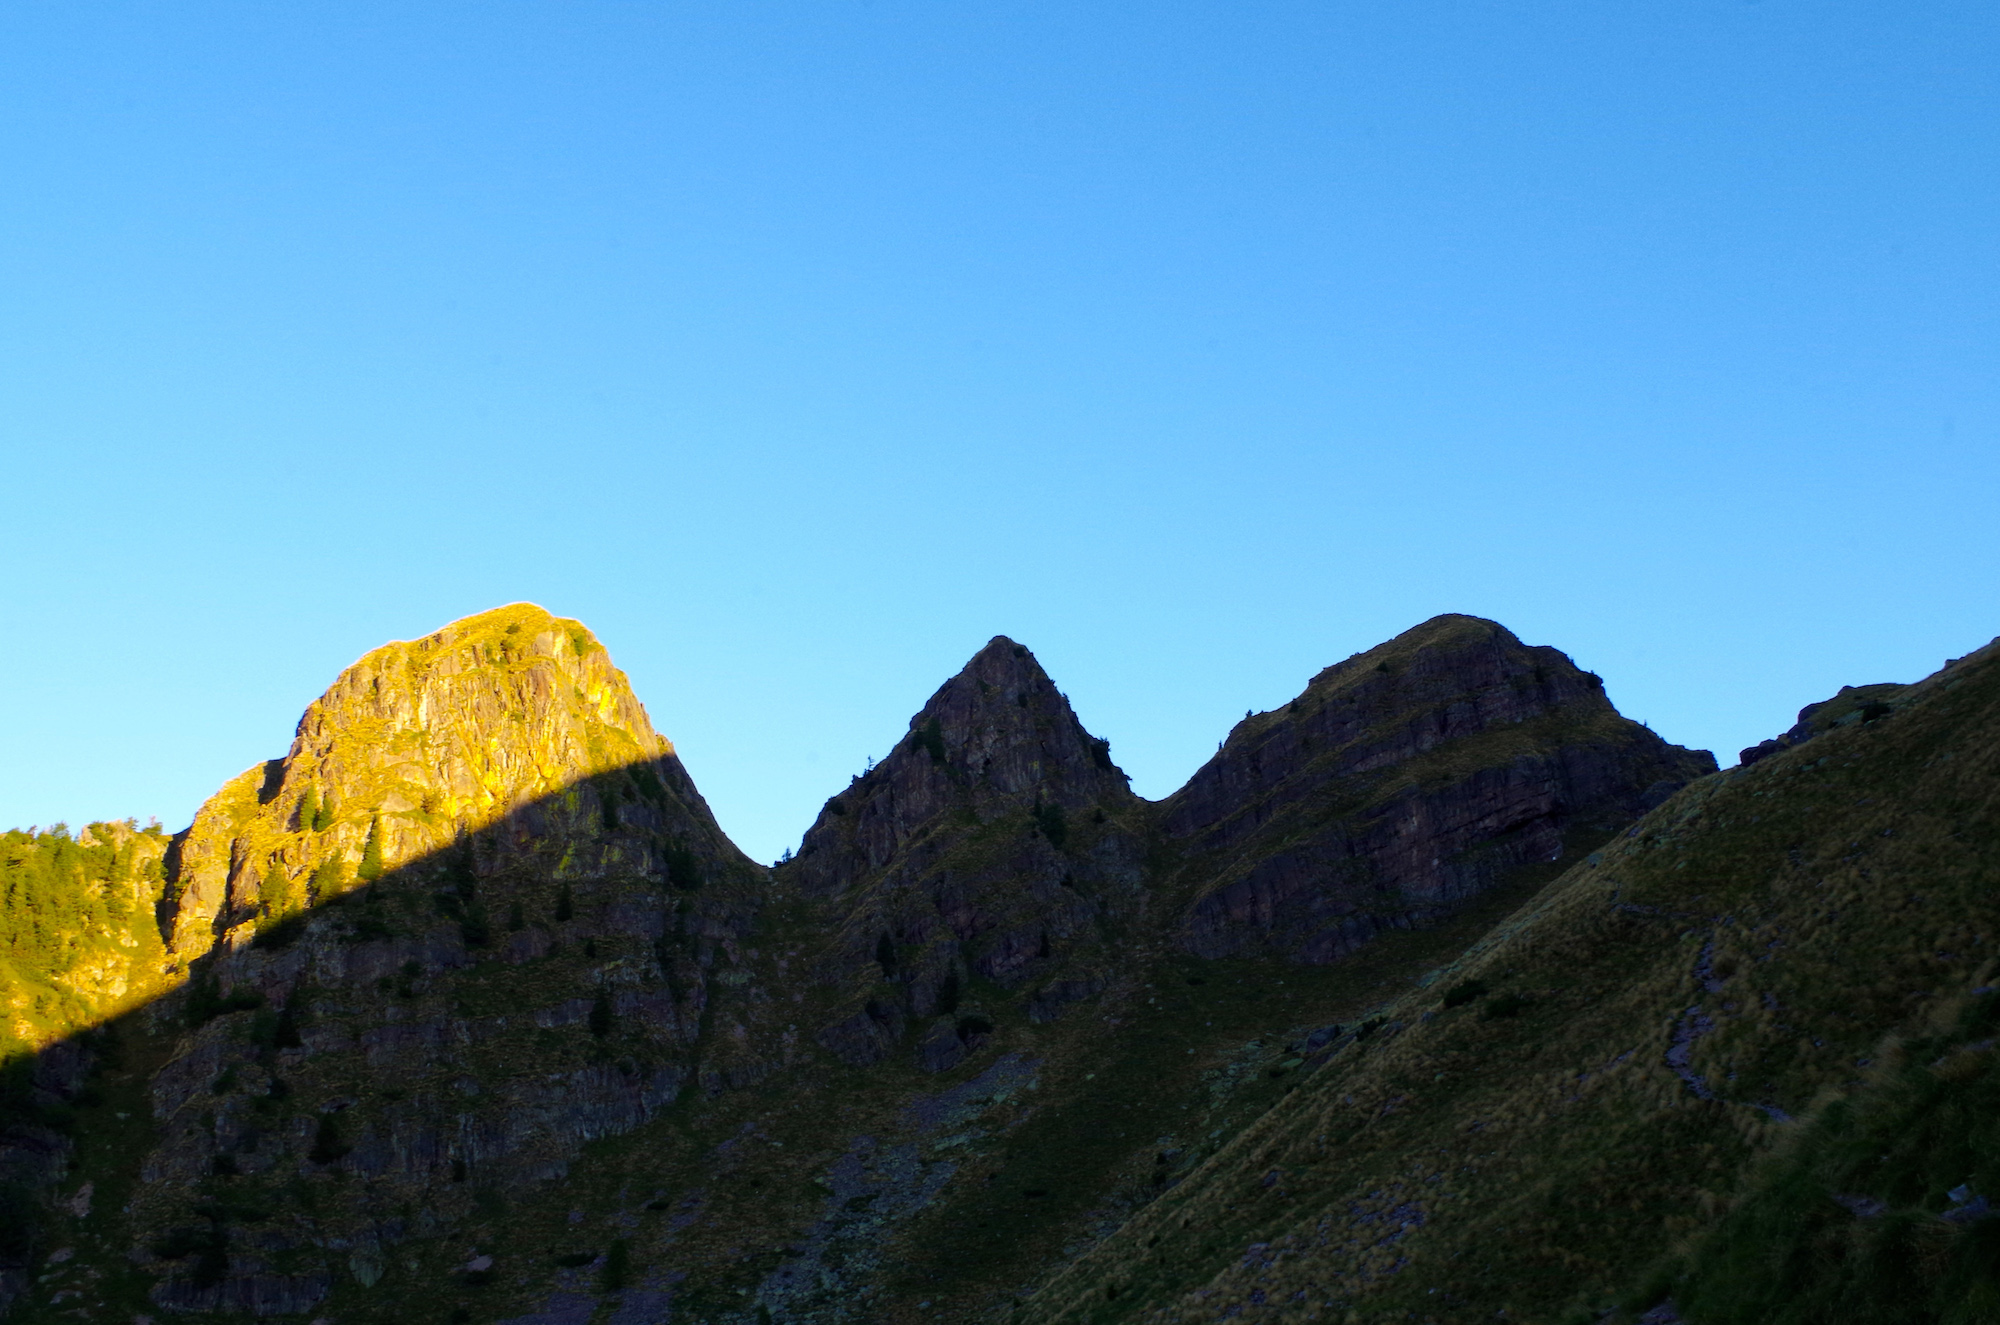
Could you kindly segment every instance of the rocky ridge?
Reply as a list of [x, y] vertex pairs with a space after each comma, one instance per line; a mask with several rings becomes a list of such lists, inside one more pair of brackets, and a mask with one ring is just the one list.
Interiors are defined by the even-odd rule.
[[[290, 752], [231, 781], [169, 852], [165, 928], [189, 985], [127, 1021], [141, 1062], [104, 1080], [146, 1093], [145, 1163], [130, 1171], [110, 1151], [78, 1162], [102, 1184], [129, 1183], [121, 1209], [63, 1223], [132, 1265], [133, 1287], [154, 1310], [374, 1318], [428, 1282], [468, 1314], [598, 1302], [747, 1323], [778, 1303], [792, 1320], [903, 1320], [921, 1299], [972, 1314], [1039, 1274], [1082, 1231], [1140, 1208], [1217, 1143], [1152, 1148], [1160, 1127], [1228, 1134], [1268, 1087], [1246, 1028], [1346, 1007], [1379, 977], [1368, 952], [1426, 952], [1422, 936], [1714, 767], [1617, 716], [1590, 675], [1478, 618], [1442, 617], [1322, 674], [1283, 712], [1248, 719], [1182, 793], [1156, 805], [1142, 801], [1024, 646], [996, 637], [922, 707], [889, 757], [829, 800], [795, 858], [768, 872], [736, 853], [601, 647], [579, 624], [518, 604], [367, 655], [305, 713]], [[1088, 1172], [1112, 1203], [1094, 1208], [1070, 1180]]]

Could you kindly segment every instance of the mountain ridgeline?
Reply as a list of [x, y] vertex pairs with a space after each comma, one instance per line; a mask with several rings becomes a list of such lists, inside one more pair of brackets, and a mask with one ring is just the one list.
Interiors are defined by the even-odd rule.
[[[1146, 802], [1024, 646], [996, 637], [922, 706], [888, 756], [830, 799], [793, 857], [767, 869], [736, 851], [598, 641], [578, 623], [515, 604], [367, 654], [306, 710], [289, 752], [228, 782], [179, 835], [115, 825], [7, 837], [1, 862], [0, 1293], [14, 1320], [244, 1319], [557, 1323], [1420, 1319], [1753, 1319], [1731, 1303], [1788, 1300], [1800, 1275], [1858, 1302], [1886, 1284], [1882, 1320], [1939, 1320], [1991, 1289], [1980, 1266], [2000, 1171], [1961, 1119], [1989, 1091], [1991, 879], [2000, 678], [1989, 649], [1918, 685], [1845, 692], [1728, 772], [1615, 713], [1598, 678], [1482, 619], [1445, 615], [1322, 672], [1286, 707], [1248, 716], [1180, 792]], [[1875, 1161], [1885, 1127], [1926, 1135], [1922, 1159]]]

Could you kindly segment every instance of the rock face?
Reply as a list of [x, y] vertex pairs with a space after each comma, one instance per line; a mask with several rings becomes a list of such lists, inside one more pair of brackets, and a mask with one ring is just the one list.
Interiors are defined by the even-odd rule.
[[1160, 831], [1192, 858], [1180, 876], [1193, 893], [1185, 914], [1184, 942], [1204, 958], [1272, 952], [1315, 964], [1335, 960], [1383, 928], [1431, 920], [1523, 863], [1558, 859], [1573, 828], [1602, 835], [1716, 766], [1711, 755], [1671, 745], [1615, 712], [1598, 679], [1552, 648], [1530, 648], [1496, 623], [1467, 616], [1442, 616], [1318, 674], [1302, 694], [1280, 711], [1245, 718], [1214, 758], [1160, 807]]
[[[1107, 742], [1090, 735], [1025, 646], [997, 636], [928, 701], [887, 759], [829, 802], [780, 878], [827, 908], [830, 941], [819, 960], [821, 982], [844, 992], [835, 1020], [819, 1032], [820, 1042], [843, 1061], [861, 1066], [890, 1054], [913, 1021], [953, 1016], [975, 980], [1011, 991], [1034, 981], [1042, 1016], [1054, 1018], [1072, 990], [1090, 987], [1087, 971], [1107, 960], [1103, 922], [1112, 911], [1135, 912], [1141, 889], [1145, 809], [1111, 759]], [[915, 1044], [915, 1058], [934, 1071], [963, 1057], [963, 1043], [951, 1026], [938, 1021]]]
[[[637, 1128], [693, 1084], [734, 1071], [729, 1045], [704, 1058], [700, 1045], [713, 979], [738, 967], [766, 872], [736, 852], [599, 643], [578, 624], [517, 604], [367, 654], [306, 711], [288, 756], [250, 770], [208, 802], [179, 842], [168, 932], [192, 974], [186, 993], [153, 1009], [154, 1028], [186, 1036], [150, 1084], [159, 1142], [144, 1162], [132, 1214], [161, 1278], [153, 1300], [168, 1310], [282, 1314], [310, 1309], [334, 1282], [321, 1255], [299, 1274], [272, 1271], [315, 1247], [389, 1246], [421, 1232], [398, 1210], [422, 1210], [429, 1224], [466, 1217], [475, 1201], [561, 1176], [584, 1142]], [[222, 1175], [238, 1186], [352, 1191], [278, 1227], [240, 1227], [202, 1214], [201, 1188]]]
[[664, 879], [676, 849], [735, 857], [679, 762], [599, 643], [580, 623], [519, 603], [462, 620], [414, 642], [386, 644], [353, 664], [304, 713], [287, 756], [247, 770], [204, 805], [177, 845], [171, 942], [184, 961], [275, 908], [303, 908], [335, 897], [370, 875], [429, 857], [480, 832], [483, 871], [535, 861], [575, 878], [616, 872]]

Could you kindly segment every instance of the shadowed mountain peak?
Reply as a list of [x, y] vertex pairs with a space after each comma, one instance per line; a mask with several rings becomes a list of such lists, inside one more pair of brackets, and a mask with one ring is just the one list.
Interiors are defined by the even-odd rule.
[[1717, 766], [1711, 754], [1668, 744], [1644, 726], [1618, 715], [1597, 678], [1554, 648], [1526, 646], [1497, 622], [1450, 613], [1322, 671], [1284, 709], [1245, 716], [1216, 755], [1161, 806], [1160, 829], [1189, 856], [1181, 885], [1192, 897], [1186, 938], [1192, 950], [1211, 957], [1274, 949], [1308, 962], [1332, 961], [1386, 928], [1428, 923], [1522, 864], [1560, 858], [1573, 833], [1591, 841]]
[[1111, 761], [1108, 742], [1090, 735], [1029, 649], [1004, 636], [996, 636], [928, 700], [889, 755], [829, 801], [803, 842], [797, 878], [809, 893], [823, 893], [885, 864], [938, 817], [950, 811], [968, 812], [980, 824], [1046, 806], [1071, 812], [1106, 802], [1130, 802], [1126, 776]]
[[891, 1054], [915, 1019], [938, 1018], [914, 1048], [919, 1064], [936, 1072], [960, 1062], [970, 1046], [949, 1021], [962, 985], [984, 981], [1004, 991], [1039, 985], [1026, 999], [1033, 1020], [1053, 1020], [1063, 1005], [1103, 988], [1109, 916], [1134, 910], [1141, 894], [1145, 808], [1111, 760], [1107, 743], [1090, 735], [1028, 649], [1002, 635], [993, 639], [930, 698], [887, 758], [829, 801], [780, 880], [827, 904], [830, 941], [819, 962], [820, 983], [836, 991], [836, 1018], [819, 1032], [818, 1042], [845, 1061], [862, 1066]]

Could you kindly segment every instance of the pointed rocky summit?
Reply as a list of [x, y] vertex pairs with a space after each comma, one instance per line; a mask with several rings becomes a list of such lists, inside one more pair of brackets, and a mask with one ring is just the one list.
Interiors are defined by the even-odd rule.
[[962, 988], [977, 977], [1008, 989], [1036, 980], [1033, 1015], [1052, 1018], [1063, 1003], [1102, 987], [1106, 913], [1129, 906], [1142, 887], [1144, 807], [1110, 757], [1108, 743], [1089, 734], [1028, 649], [998, 636], [930, 698], [888, 758], [829, 801], [782, 878], [809, 896], [827, 900], [836, 937], [823, 961], [823, 981], [845, 992], [837, 1022], [822, 1033], [822, 1042], [846, 1060], [862, 1064], [888, 1054], [911, 1018], [938, 1019], [918, 1043], [918, 1058], [935, 1071], [958, 1060], [965, 1048], [946, 1026]]

